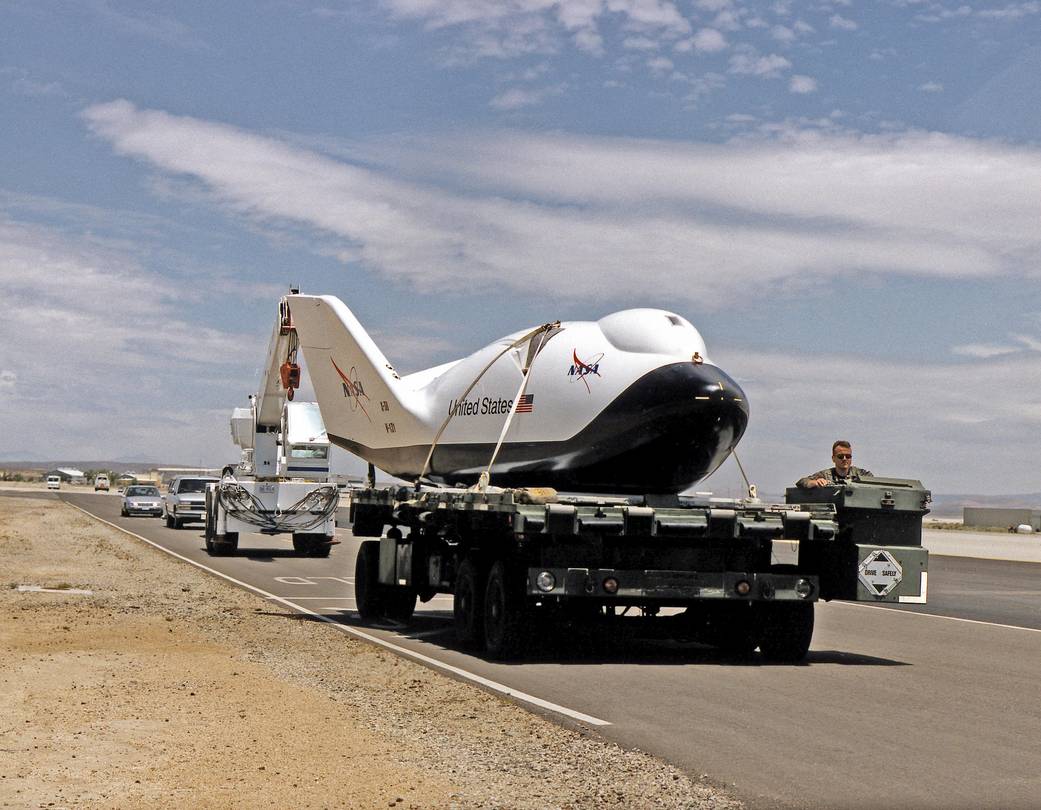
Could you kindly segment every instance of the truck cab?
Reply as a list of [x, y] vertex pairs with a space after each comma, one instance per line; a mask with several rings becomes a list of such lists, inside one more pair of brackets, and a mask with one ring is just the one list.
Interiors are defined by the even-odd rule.
[[330, 444], [318, 404], [314, 402], [287, 402], [283, 409], [281, 424], [281, 442], [279, 462], [279, 472], [282, 477], [325, 482], [329, 477], [329, 454]]
[[46, 486], [48, 490], [59, 490], [61, 485], [61, 477], [58, 475], [48, 475], [46, 479]]

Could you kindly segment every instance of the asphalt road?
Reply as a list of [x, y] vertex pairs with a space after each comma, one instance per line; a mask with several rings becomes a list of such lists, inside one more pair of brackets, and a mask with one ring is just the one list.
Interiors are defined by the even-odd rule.
[[271, 611], [308, 610], [429, 659], [433, 666], [458, 668], [457, 676], [488, 679], [487, 688], [512, 690], [549, 703], [537, 710], [588, 714], [584, 724], [620, 744], [645, 750], [731, 789], [753, 808], [946, 808], [977, 807], [1036, 808], [1041, 806], [1041, 564], [944, 556], [931, 557], [929, 605], [893, 609], [845, 603], [818, 604], [814, 643], [804, 665], [772, 665], [739, 661], [698, 645], [582, 636], [581, 644], [557, 640], [518, 664], [491, 663], [457, 649], [451, 628], [451, 599], [440, 597], [422, 606], [410, 628], [361, 626], [353, 609], [353, 565], [358, 543], [346, 530], [329, 560], [291, 557], [287, 541], [243, 535], [238, 557], [210, 558], [204, 551], [201, 529], [167, 530], [158, 519], [119, 517], [117, 496], [62, 493], [62, 499], [276, 598]]

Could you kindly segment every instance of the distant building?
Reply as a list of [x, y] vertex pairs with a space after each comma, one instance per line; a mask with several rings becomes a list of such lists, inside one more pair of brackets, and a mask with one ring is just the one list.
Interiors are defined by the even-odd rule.
[[46, 472], [44, 477], [58, 475], [64, 483], [80, 484], [85, 484], [86, 480], [85, 473], [80, 470], [72, 468], [57, 468]]
[[965, 526], [1006, 528], [1023, 524], [1029, 525], [1036, 531], [1041, 531], [1041, 509], [1035, 509], [1027, 507], [1018, 508], [984, 507], [964, 507], [963, 516], [963, 522]]
[[207, 477], [218, 477], [222, 474], [220, 468], [201, 468], [179, 467], [159, 467], [154, 472], [158, 477], [158, 482], [165, 487], [175, 477], [181, 475], [195, 475]]

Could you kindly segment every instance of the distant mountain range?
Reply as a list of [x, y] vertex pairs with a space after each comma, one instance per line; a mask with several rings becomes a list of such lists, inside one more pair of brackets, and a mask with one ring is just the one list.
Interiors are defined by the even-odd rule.
[[161, 467], [177, 467], [194, 468], [198, 465], [187, 465], [160, 463], [152, 461], [140, 461], [118, 460], [113, 461], [77, 460], [20, 461], [0, 461], [0, 469], [9, 470], [46, 470], [69, 467], [81, 470], [103, 470], [145, 472]]
[[941, 494], [933, 493], [933, 503], [931, 509], [931, 514], [936, 517], [961, 517], [963, 507], [1019, 508], [1041, 509], [1041, 492], [1033, 493], [1000, 495], [954, 494]]

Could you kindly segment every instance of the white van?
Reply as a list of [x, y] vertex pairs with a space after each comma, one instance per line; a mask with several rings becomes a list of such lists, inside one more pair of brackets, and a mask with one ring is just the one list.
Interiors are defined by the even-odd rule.
[[49, 475], [46, 479], [46, 486], [48, 490], [56, 490], [60, 489], [61, 481], [61, 477], [57, 475]]
[[98, 490], [109, 492], [110, 484], [109, 478], [107, 474], [102, 473], [97, 475], [94, 482], [94, 487], [96, 493]]

